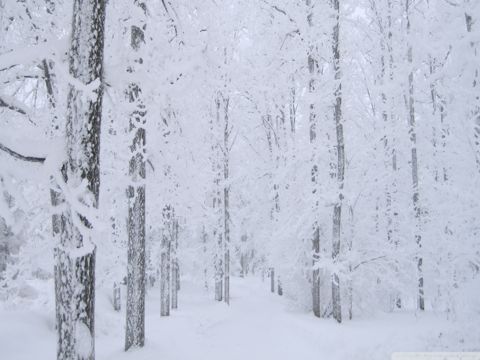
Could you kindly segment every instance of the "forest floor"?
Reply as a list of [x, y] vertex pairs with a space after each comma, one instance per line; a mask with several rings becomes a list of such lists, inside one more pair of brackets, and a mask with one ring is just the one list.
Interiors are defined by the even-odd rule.
[[[113, 311], [109, 295], [101, 291], [97, 291], [96, 328], [96, 360], [255, 360], [293, 360], [298, 359], [361, 360], [390, 359], [391, 353], [397, 351], [440, 351], [479, 350], [469, 348], [468, 343], [480, 345], [477, 335], [468, 342], [463, 337], [464, 331], [441, 318], [428, 313], [420, 315], [400, 313], [377, 315], [373, 318], [357, 319], [339, 325], [330, 319], [316, 319], [311, 314], [294, 307], [286, 298], [270, 293], [268, 283], [260, 280], [233, 278], [231, 287], [232, 293], [230, 306], [213, 301], [200, 284], [183, 282], [180, 294], [179, 309], [172, 311], [171, 317], [159, 317], [159, 291], [155, 288], [149, 292], [146, 307], [146, 343], [144, 348], [123, 352], [125, 313]], [[51, 301], [40, 304], [38, 300], [36, 306], [0, 308], [0, 360], [50, 360], [55, 358], [55, 335], [53, 323], [53, 305]]]

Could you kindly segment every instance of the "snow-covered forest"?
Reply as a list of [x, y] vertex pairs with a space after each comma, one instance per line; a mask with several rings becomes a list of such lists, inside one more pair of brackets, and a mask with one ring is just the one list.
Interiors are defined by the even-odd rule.
[[183, 359], [361, 359], [389, 359], [394, 351], [480, 351], [480, 123], [480, 0], [0, 0], [0, 358], [6, 360]]

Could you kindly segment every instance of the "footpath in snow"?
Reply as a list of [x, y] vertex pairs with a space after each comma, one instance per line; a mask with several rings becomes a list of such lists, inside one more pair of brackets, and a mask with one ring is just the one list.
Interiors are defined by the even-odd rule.
[[[172, 312], [171, 317], [159, 317], [159, 289], [151, 289], [148, 295], [146, 307], [146, 343], [144, 348], [127, 352], [123, 351], [125, 321], [124, 304], [121, 313], [114, 312], [107, 294], [99, 290], [97, 294], [96, 326], [96, 360], [283, 360], [308, 359], [350, 360], [363, 359], [368, 360], [389, 359], [393, 351], [410, 351], [443, 350], [458, 340], [445, 338], [444, 329], [448, 328], [449, 324], [428, 314], [417, 317], [413, 314], [393, 314], [377, 316], [373, 319], [358, 319], [339, 325], [330, 319], [316, 319], [310, 314], [294, 308], [287, 299], [270, 293], [268, 284], [256, 279], [243, 279], [233, 278], [231, 287], [232, 293], [230, 306], [216, 302], [197, 284], [183, 282], [180, 294], [179, 309]], [[37, 310], [22, 311], [18, 310], [0, 310], [0, 360], [50, 360], [55, 358], [55, 334], [53, 326], [53, 310], [43, 311]], [[460, 350], [451, 347], [451, 351]]]

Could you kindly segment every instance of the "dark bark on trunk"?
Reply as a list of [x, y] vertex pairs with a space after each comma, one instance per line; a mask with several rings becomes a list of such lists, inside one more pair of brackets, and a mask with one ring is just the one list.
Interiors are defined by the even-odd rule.
[[[320, 271], [317, 264], [320, 254], [320, 229], [317, 221], [313, 224], [312, 243], [312, 309], [315, 317], [320, 317]], [[318, 166], [315, 162], [317, 149], [315, 145], [317, 136], [317, 117], [314, 103], [309, 103], [309, 124], [310, 128], [309, 132], [310, 142], [313, 148], [311, 176], [312, 186], [312, 193], [314, 197], [317, 192], [318, 183]], [[312, 43], [309, 47], [309, 52], [307, 60], [309, 73], [310, 76], [308, 88], [311, 96], [315, 91], [315, 74], [316, 76], [318, 66], [317, 61], [314, 55], [314, 46]], [[313, 28], [313, 13], [311, 10], [307, 16], [307, 21], [310, 28]], [[313, 208], [314, 214], [318, 213], [318, 203], [316, 199]], [[306, 0], [306, 7], [311, 8], [312, 4], [312, 0]]]
[[[348, 269], [350, 275], [347, 281], [347, 294], [348, 316], [349, 320], [352, 320], [353, 316], [353, 269], [352, 262], [353, 261], [349, 260]], [[349, 215], [350, 231], [349, 238], [347, 244], [349, 254], [352, 254], [353, 246], [353, 241], [355, 232], [354, 223], [355, 225], [354, 212], [354, 208], [350, 205], [348, 209]]]
[[121, 289], [118, 283], [114, 282], [113, 291], [113, 306], [115, 311], [120, 311], [121, 309]]
[[[105, 0], [75, 0], [73, 4], [73, 15], [71, 45], [69, 55], [69, 69], [70, 75], [84, 85], [90, 85], [93, 89], [87, 97], [84, 89], [70, 85], [67, 103], [66, 136], [67, 140], [67, 160], [62, 171], [64, 180], [69, 187], [76, 187], [85, 182], [88, 195], [79, 200], [87, 207], [98, 208], [100, 181], [100, 169], [99, 165], [101, 120], [103, 89], [102, 85], [105, 13]], [[92, 221], [84, 214], [79, 214], [72, 204], [67, 203], [66, 209], [56, 218], [52, 219], [55, 235], [59, 232], [60, 244], [55, 250], [55, 279], [57, 331], [58, 338], [57, 359], [61, 360], [94, 359], [95, 247], [90, 238], [85, 238], [85, 232], [82, 228], [92, 229]], [[56, 203], [59, 199], [55, 193], [51, 202]]]
[[[224, 265], [223, 260], [224, 262], [223, 253], [224, 249], [223, 240], [223, 233], [221, 230], [220, 224], [214, 232], [214, 236], [217, 241], [217, 247], [215, 253], [215, 301], [222, 301], [224, 292], [223, 287]], [[218, 178], [217, 187], [217, 191], [214, 200], [214, 208], [215, 210], [215, 205], [220, 208], [221, 202], [218, 186], [219, 188], [219, 180]]]
[[[417, 144], [415, 122], [416, 122], [415, 113], [414, 86], [413, 61], [413, 49], [411, 44], [409, 42], [407, 58], [410, 68], [408, 78], [408, 91], [409, 131], [411, 146], [411, 165], [412, 179], [413, 201], [413, 207], [415, 219], [415, 241], [418, 247], [419, 254], [417, 256], [418, 290], [417, 304], [419, 310], [424, 310], [425, 306], [424, 301], [424, 289], [423, 266], [423, 258], [420, 253], [422, 248], [421, 227], [421, 211], [419, 195], [418, 163], [417, 150]], [[407, 34], [407, 38], [410, 34], [411, 25], [410, 22], [410, 4], [411, 0], [406, 0]]]
[[[146, 169], [145, 155], [146, 137], [145, 125], [146, 119], [146, 112], [142, 97], [141, 87], [135, 83], [131, 83], [127, 91], [128, 101], [135, 110], [129, 115], [129, 131], [133, 136], [133, 142], [130, 149], [132, 155], [129, 164], [129, 170], [130, 184], [127, 189], [128, 209], [127, 227], [128, 239], [127, 293], [125, 351], [133, 347], [143, 347], [145, 335], [145, 291], [146, 280], [145, 269], [146, 265], [145, 240], [145, 201], [146, 191], [145, 187]], [[133, 24], [130, 29], [131, 41], [130, 45], [133, 52], [137, 53], [145, 41], [144, 36], [145, 24]], [[141, 7], [144, 12], [146, 11], [145, 4], [139, 1], [134, 1], [135, 5]], [[126, 70], [130, 73], [134, 73], [135, 69], [133, 65]], [[137, 58], [135, 64], [143, 64], [142, 58]]]
[[172, 309], [178, 309], [178, 291], [180, 287], [179, 274], [178, 256], [177, 252], [178, 246], [178, 232], [179, 230], [178, 219], [174, 219], [173, 226], [173, 242], [171, 248], [172, 258], [171, 271], [172, 275], [171, 296], [171, 305]]
[[313, 263], [312, 286], [312, 297], [313, 301], [312, 305], [313, 311], [315, 317], [321, 317], [320, 286], [320, 270], [317, 266], [317, 262], [319, 257], [320, 250], [319, 231], [319, 227], [314, 227], [313, 246]]
[[[208, 259], [207, 258], [207, 241], [208, 237], [204, 226], [203, 225], [202, 230], [202, 234], [203, 250], [204, 260]], [[204, 276], [204, 287], [208, 292], [209, 286], [209, 281], [208, 272], [209, 274], [208, 267], [208, 262], [204, 261], [204, 272], [203, 270]]]
[[169, 240], [165, 240], [162, 246], [161, 263], [161, 281], [160, 285], [161, 297], [161, 316], [169, 316], [170, 314], [170, 258], [169, 254], [171, 245]]
[[[215, 300], [218, 301], [222, 301], [223, 299], [223, 282], [221, 276], [223, 276], [220, 269], [220, 273], [217, 273], [217, 275], [215, 283]], [[222, 266], [222, 262], [220, 259], [219, 262], [218, 266], [220, 267]]]
[[270, 284], [271, 292], [274, 293], [275, 293], [275, 271], [273, 267], [271, 268], [270, 269]]
[[[224, 274], [223, 263], [223, 237], [221, 216], [219, 216], [219, 222], [217, 228], [214, 229], [214, 237], [217, 241], [217, 245], [216, 249], [214, 263], [215, 261], [215, 301], [223, 301], [223, 278]], [[218, 214], [222, 206], [222, 201], [220, 191], [221, 174], [220, 157], [220, 144], [215, 144], [213, 147], [214, 153], [213, 164], [213, 168], [215, 175], [214, 183], [215, 187], [213, 201], [213, 208], [215, 213]], [[221, 100], [220, 95], [218, 92], [215, 100], [216, 112], [216, 120], [215, 125], [212, 125], [212, 133], [214, 126], [219, 127], [221, 122]]]
[[94, 359], [94, 335], [95, 275], [95, 249], [87, 254], [76, 257], [59, 247], [55, 249], [55, 259], [57, 264], [55, 267], [56, 305], [56, 315], [57, 335], [60, 340], [57, 349], [57, 359]]
[[164, 229], [162, 237], [161, 246], [160, 273], [160, 286], [161, 306], [160, 311], [162, 316], [170, 316], [171, 281], [171, 257], [172, 237], [174, 229], [174, 212], [170, 205], [167, 205], [164, 209], [163, 213]]
[[127, 227], [128, 225], [128, 255], [127, 278], [126, 330], [125, 347], [125, 351], [132, 347], [142, 347], [144, 344], [145, 290], [145, 215], [144, 211], [145, 197], [145, 187], [142, 185], [137, 187], [129, 186], [129, 209]]
[[216, 109], [216, 126], [223, 129], [223, 143], [215, 145], [217, 158], [215, 167], [216, 171], [215, 186], [216, 188], [213, 207], [218, 209], [217, 213], [219, 216], [219, 225], [214, 233], [218, 237], [217, 250], [215, 256], [215, 300], [220, 301], [224, 300], [228, 305], [230, 298], [230, 219], [229, 198], [230, 198], [229, 171], [230, 134], [232, 130], [229, 123], [229, 97], [225, 97], [220, 91], [215, 99]]
[[[393, 101], [393, 96], [386, 88], [386, 84], [394, 82], [394, 68], [393, 47], [392, 40], [393, 36], [392, 27], [392, 4], [391, 0], [387, 0], [387, 13], [380, 12], [375, 3], [371, 2], [372, 9], [377, 17], [378, 24], [381, 35], [380, 43], [381, 51], [381, 71], [378, 79], [381, 85], [382, 117], [384, 125], [384, 136], [383, 140], [384, 154], [384, 160], [387, 179], [392, 179], [386, 181], [384, 190], [385, 198], [385, 214], [387, 221], [386, 234], [387, 242], [396, 248], [398, 245], [398, 218], [397, 195], [397, 184], [396, 145], [395, 132], [388, 130], [395, 127], [395, 120], [392, 107]], [[396, 291], [390, 295], [391, 298], [390, 307], [392, 310], [401, 303], [400, 294]], [[379, 230], [377, 222], [377, 231]], [[398, 273], [398, 269], [394, 270]]]
[[245, 246], [246, 248], [247, 239], [248, 239], [247, 235], [242, 235], [241, 238], [241, 253], [240, 258], [241, 272], [240, 276], [243, 278], [247, 276], [248, 272], [248, 261], [249, 261], [247, 252]]
[[[337, 262], [340, 254], [341, 236], [341, 222], [343, 194], [345, 163], [343, 127], [342, 110], [342, 93], [339, 38], [340, 24], [340, 5], [339, 0], [333, 0], [333, 5], [336, 19], [333, 31], [333, 61], [336, 85], [335, 94], [334, 118], [336, 127], [337, 151], [337, 172], [338, 194], [338, 199], [334, 206], [333, 221], [333, 233], [332, 256], [333, 261]], [[332, 311], [334, 319], [340, 323], [342, 320], [340, 286], [340, 279], [338, 274], [334, 272], [332, 276]]]

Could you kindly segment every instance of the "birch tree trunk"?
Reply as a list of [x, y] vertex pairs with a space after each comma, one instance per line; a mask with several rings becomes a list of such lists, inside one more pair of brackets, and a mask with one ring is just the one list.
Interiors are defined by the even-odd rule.
[[[73, 14], [71, 43], [69, 55], [69, 72], [72, 77], [92, 90], [70, 85], [67, 102], [66, 135], [67, 160], [63, 167], [63, 176], [67, 186], [77, 192], [86, 184], [86, 188], [81, 191], [82, 196], [79, 200], [83, 205], [94, 209], [98, 208], [100, 181], [100, 169], [99, 165], [101, 120], [103, 89], [102, 85], [105, 13], [105, 0], [74, 0], [73, 5]], [[57, 359], [61, 360], [94, 359], [95, 248], [89, 235], [85, 232], [84, 228], [91, 229], [94, 223], [89, 214], [81, 213], [77, 204], [72, 203], [70, 198], [61, 215], [54, 222], [54, 234], [59, 235], [60, 243], [55, 250], [55, 271], [57, 338]]]
[[411, 29], [410, 16], [410, 10], [411, 0], [406, 0], [406, 8], [405, 6], [407, 25], [407, 40], [408, 52], [407, 57], [409, 66], [410, 66], [408, 78], [408, 100], [409, 122], [409, 130], [411, 146], [411, 163], [412, 179], [413, 201], [413, 206], [415, 221], [415, 241], [418, 247], [419, 254], [417, 256], [418, 288], [417, 305], [419, 310], [424, 310], [424, 289], [423, 266], [423, 258], [420, 253], [422, 247], [421, 228], [421, 211], [419, 197], [418, 170], [417, 143], [415, 124], [415, 111], [414, 88], [413, 59], [413, 50], [410, 38]]
[[[341, 245], [341, 223], [344, 181], [345, 162], [343, 129], [342, 108], [342, 88], [341, 77], [339, 40], [340, 22], [339, 16], [340, 14], [340, 5], [339, 0], [333, 0], [333, 6], [335, 13], [335, 22], [333, 32], [333, 65], [335, 76], [336, 87], [335, 92], [334, 118], [336, 127], [337, 151], [337, 171], [338, 197], [337, 201], [334, 205], [333, 222], [333, 231], [332, 258], [334, 263], [338, 262]], [[334, 319], [340, 324], [342, 320], [341, 304], [340, 281], [339, 274], [333, 271], [332, 278], [332, 310]]]
[[[143, 347], [145, 335], [145, 206], [145, 180], [146, 176], [145, 157], [146, 134], [145, 130], [146, 112], [142, 97], [141, 87], [136, 83], [130, 83], [127, 93], [129, 102], [135, 110], [130, 114], [129, 125], [129, 131], [133, 138], [133, 142], [130, 147], [131, 155], [129, 166], [130, 183], [127, 189], [128, 205], [127, 231], [128, 236], [127, 294], [125, 351], [133, 347]], [[137, 54], [145, 40], [144, 37], [145, 23], [132, 24], [130, 31], [132, 51]], [[146, 9], [144, 2], [134, 1], [135, 5], [141, 7], [145, 13]], [[133, 65], [126, 70], [132, 74], [136, 71]], [[143, 61], [140, 56], [134, 63], [141, 65]]]

